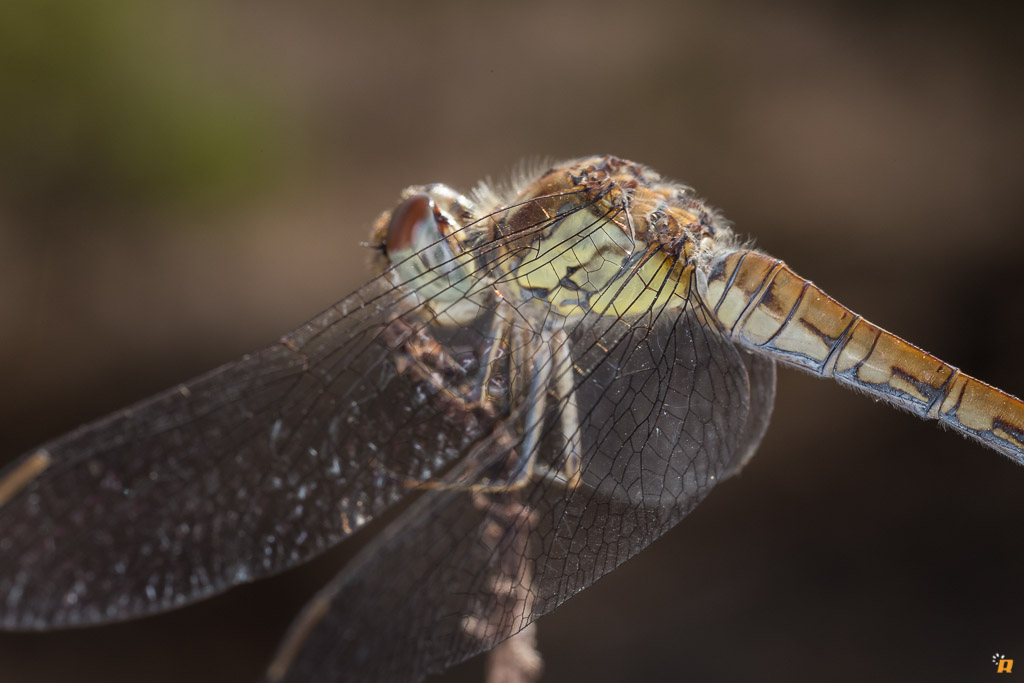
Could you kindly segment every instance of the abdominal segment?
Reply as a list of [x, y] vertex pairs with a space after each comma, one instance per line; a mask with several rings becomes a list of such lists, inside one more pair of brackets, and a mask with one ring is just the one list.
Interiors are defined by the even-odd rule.
[[978, 380], [857, 315], [793, 271], [781, 261], [753, 250], [737, 250], [717, 255], [708, 268], [703, 298], [727, 333], [743, 345], [785, 363], [827, 377], [927, 419], [934, 419], [1024, 464], [1024, 402]]

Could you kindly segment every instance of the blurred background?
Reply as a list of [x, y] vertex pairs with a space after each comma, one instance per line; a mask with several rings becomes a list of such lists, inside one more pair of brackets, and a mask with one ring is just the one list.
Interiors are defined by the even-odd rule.
[[[0, 10], [0, 461], [119, 407], [264, 345], [337, 300], [367, 278], [368, 250], [359, 247], [376, 215], [408, 184], [441, 181], [466, 189], [484, 175], [499, 179], [520, 160], [614, 152], [692, 184], [760, 245], [864, 316], [1008, 392], [1024, 395], [1024, 125], [1024, 53], [1017, 16], [1006, 9], [927, 3], [613, 3], [378, 3], [371, 9], [330, 2], [4, 0]], [[970, 442], [824, 382], [789, 371], [780, 374], [775, 418], [757, 458], [664, 539], [538, 624], [547, 681], [980, 680], [994, 674], [993, 652], [1024, 660], [1023, 469]], [[0, 634], [0, 678], [6, 683], [73, 681], [253, 681], [293, 616], [344, 561], [347, 548], [293, 572], [178, 612], [125, 625], [43, 635]], [[437, 680], [480, 681], [479, 658]]]

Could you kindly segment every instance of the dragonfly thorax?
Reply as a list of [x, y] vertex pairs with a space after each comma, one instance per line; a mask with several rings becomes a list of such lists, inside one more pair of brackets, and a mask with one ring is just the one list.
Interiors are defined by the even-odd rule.
[[606, 156], [581, 159], [536, 175], [533, 181], [503, 194], [483, 187], [469, 198], [439, 184], [407, 188], [398, 206], [380, 217], [374, 230], [374, 241], [387, 257], [381, 265], [394, 285], [434, 310], [443, 325], [464, 325], [472, 321], [498, 297], [532, 319], [571, 322], [587, 317], [634, 317], [666, 305], [684, 307], [690, 294], [690, 279], [696, 265], [709, 261], [709, 254], [724, 243], [731, 243], [731, 234], [717, 214], [696, 197], [691, 188], [664, 179], [646, 166]]
[[604, 155], [577, 160], [543, 173], [503, 205], [479, 211], [495, 223], [491, 233], [505, 241], [504, 275], [497, 284], [505, 298], [540, 306], [548, 319], [553, 314], [568, 322], [586, 317], [635, 317], [665, 306], [683, 307], [689, 295], [690, 275], [697, 264], [708, 262], [708, 254], [721, 244], [732, 242], [731, 233], [717, 214], [694, 195], [692, 188], [665, 179], [644, 165]]

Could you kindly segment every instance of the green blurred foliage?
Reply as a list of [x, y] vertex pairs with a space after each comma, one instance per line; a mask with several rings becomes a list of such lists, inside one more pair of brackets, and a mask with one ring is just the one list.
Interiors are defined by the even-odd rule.
[[248, 196], [282, 175], [287, 146], [282, 118], [272, 105], [272, 95], [208, 67], [201, 54], [202, 41], [194, 41], [175, 23], [174, 6], [128, 0], [5, 0], [0, 5], [0, 200], [8, 210], [30, 217], [88, 207], [92, 209], [173, 206], [230, 202]]

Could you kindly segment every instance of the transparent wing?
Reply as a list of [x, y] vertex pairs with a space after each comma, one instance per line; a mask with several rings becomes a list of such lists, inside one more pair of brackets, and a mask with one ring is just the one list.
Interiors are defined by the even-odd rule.
[[[272, 682], [415, 681], [494, 646], [626, 561], [683, 518], [720, 480], [737, 470], [761, 440], [774, 398], [775, 364], [737, 350], [714, 330], [696, 307], [689, 306], [641, 324], [617, 320], [610, 324], [581, 325], [572, 337], [572, 384], [577, 401], [582, 482], [574, 488], [555, 477], [536, 476], [520, 488], [470, 490], [454, 485], [427, 492], [310, 604], [294, 626], [267, 674]], [[551, 463], [562, 462], [573, 439], [559, 431], [566, 401], [549, 406], [543, 442]], [[466, 473], [455, 471], [447, 480], [458, 483]]]
[[329, 548], [408, 492], [413, 482], [432, 477], [481, 439], [501, 416], [501, 405], [475, 411], [459, 392], [473, 383], [474, 363], [490, 340], [471, 327], [451, 333], [445, 348], [462, 357], [435, 356], [430, 367], [410, 347], [431, 342], [423, 336], [424, 312], [382, 276], [266, 349], [81, 428], [22, 457], [0, 476], [0, 626], [9, 629], [45, 629], [126, 619], [182, 605], [242, 583], [287, 569]]

